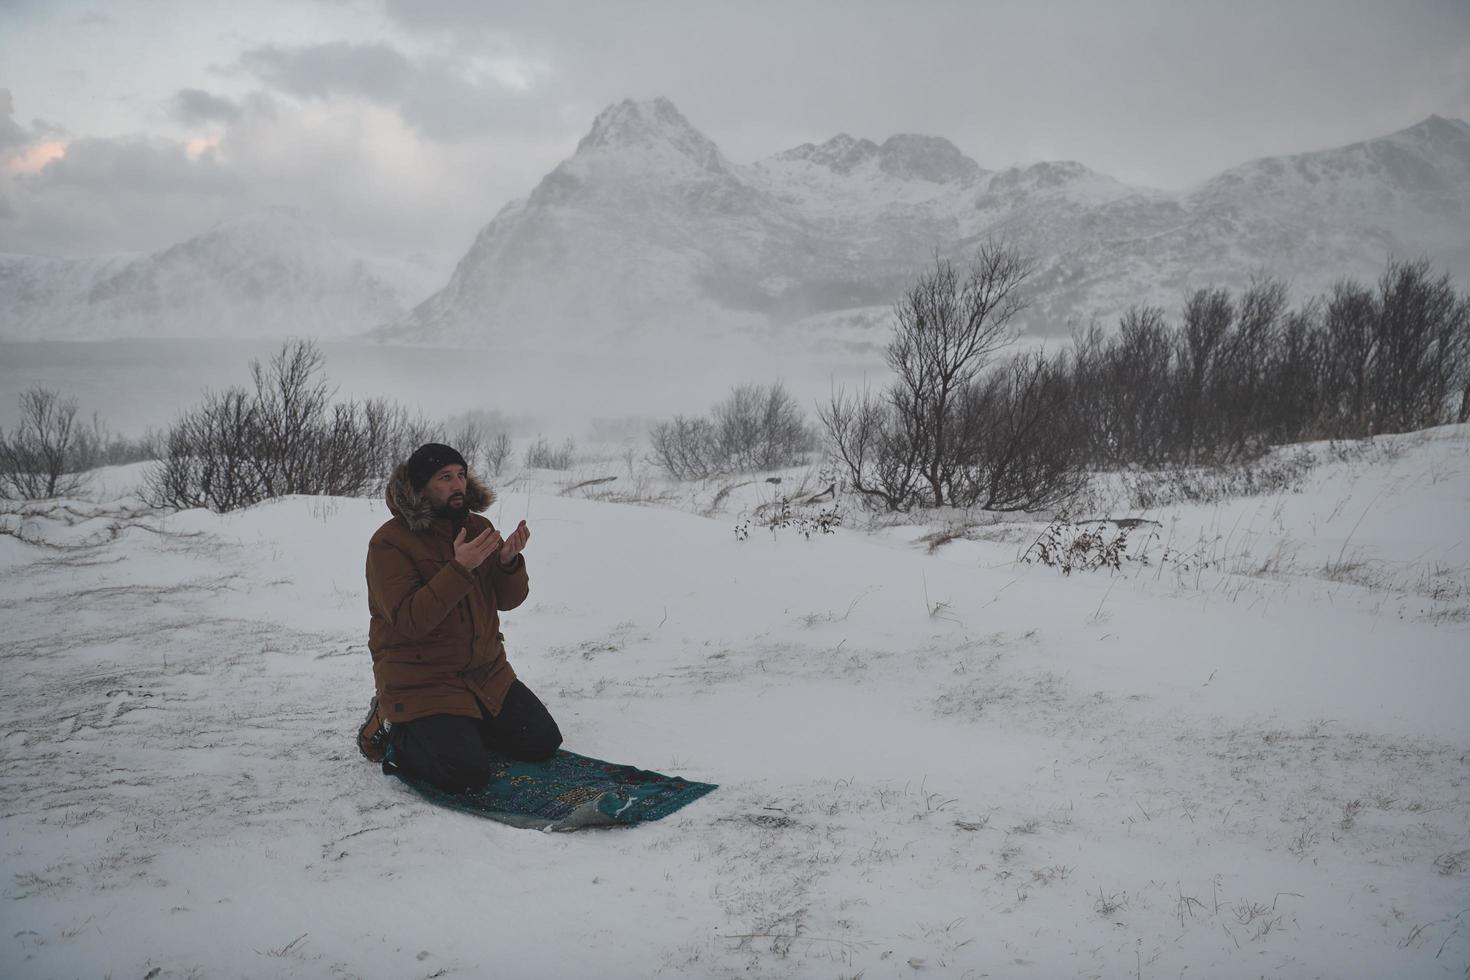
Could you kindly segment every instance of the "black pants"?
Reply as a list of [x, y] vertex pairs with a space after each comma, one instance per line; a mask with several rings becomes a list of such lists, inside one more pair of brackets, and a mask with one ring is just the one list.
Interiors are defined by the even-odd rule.
[[510, 687], [498, 715], [493, 715], [480, 703], [481, 719], [455, 715], [435, 715], [392, 725], [388, 738], [396, 765], [404, 774], [423, 779], [450, 793], [472, 791], [485, 785], [492, 773], [492, 763], [485, 750], [489, 749], [521, 761], [543, 761], [551, 757], [563, 741], [559, 728], [542, 702], [519, 679]]

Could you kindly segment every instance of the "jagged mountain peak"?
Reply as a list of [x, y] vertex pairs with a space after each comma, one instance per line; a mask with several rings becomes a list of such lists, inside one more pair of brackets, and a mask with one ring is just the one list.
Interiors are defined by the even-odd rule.
[[976, 177], [982, 173], [981, 167], [973, 160], [966, 156], [952, 143], [945, 138], [916, 134], [898, 134], [888, 138], [879, 149], [879, 165], [886, 173], [907, 180], [919, 179], [935, 183], [944, 183]]
[[1098, 201], [1135, 193], [1151, 194], [1156, 193], [1126, 186], [1106, 175], [1098, 173], [1075, 161], [1058, 160], [1011, 167], [993, 174], [985, 188], [987, 198], [1009, 195], [1018, 195], [1026, 197], [1062, 195], [1069, 199]]
[[825, 168], [840, 174], [846, 174], [879, 153], [879, 146], [868, 139], [856, 139], [846, 133], [839, 133], [821, 144], [806, 143], [777, 154], [774, 159], [784, 162], [804, 162]]
[[1463, 212], [1470, 204], [1466, 190], [1466, 181], [1470, 176], [1470, 125], [1461, 120], [1432, 115], [1413, 126], [1382, 136], [1338, 147], [1285, 156], [1262, 157], [1231, 168], [1205, 182], [1196, 192], [1201, 199], [1235, 194], [1244, 187], [1257, 200], [1266, 188], [1292, 199], [1299, 207], [1318, 208], [1313, 196], [1324, 193], [1324, 188], [1356, 186], [1362, 180], [1378, 182], [1382, 192], [1392, 188], [1394, 193], [1440, 195], [1443, 199], [1431, 209], [1442, 214], [1446, 205]]
[[1460, 141], [1470, 137], [1470, 124], [1463, 120], [1432, 114], [1420, 122], [1394, 134], [1388, 138], [1401, 137], [1410, 137], [1419, 139]]
[[843, 132], [820, 144], [806, 143], [775, 155], [771, 160], [783, 164], [808, 164], [845, 176], [874, 161], [877, 169], [890, 176], [907, 181], [922, 181], [941, 184], [973, 177], [983, 173], [981, 167], [946, 139], [918, 134], [900, 134], [889, 137], [880, 145], [866, 138], [855, 138]]
[[626, 99], [605, 109], [596, 117], [590, 130], [577, 145], [576, 157], [598, 155], [663, 151], [670, 148], [707, 169], [723, 168], [723, 160], [716, 145], [692, 125], [669, 99], [659, 97], [652, 100], [642, 102]]

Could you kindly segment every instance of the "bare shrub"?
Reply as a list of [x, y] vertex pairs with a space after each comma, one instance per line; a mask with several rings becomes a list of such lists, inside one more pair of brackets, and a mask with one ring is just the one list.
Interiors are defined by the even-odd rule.
[[1072, 339], [1071, 400], [1075, 415], [1090, 422], [1082, 430], [1085, 451], [1092, 460], [1102, 462], [1125, 460], [1152, 463], [1164, 459], [1171, 439], [1173, 384], [1171, 371], [1173, 340], [1162, 308], [1133, 306], [1122, 316], [1116, 336], [1109, 340], [1096, 323]]
[[575, 441], [569, 436], [558, 446], [553, 446], [545, 436], [538, 436], [535, 442], [528, 446], [524, 458], [525, 467], [534, 469], [569, 470], [575, 462]]
[[714, 408], [712, 415], [719, 456], [727, 470], [747, 472], [780, 468], [803, 463], [816, 445], [816, 438], [807, 425], [800, 409], [781, 381], [767, 385], [744, 385], [734, 388], [726, 399]]
[[490, 439], [485, 449], [485, 458], [490, 473], [497, 476], [501, 475], [505, 462], [510, 458], [513, 448], [513, 443], [509, 433], [502, 431]]
[[1428, 259], [1412, 261], [1391, 260], [1379, 283], [1372, 392], [1374, 404], [1374, 433], [1411, 431], [1447, 422], [1447, 406], [1452, 395], [1457, 397], [1456, 416], [1464, 411], [1460, 387], [1464, 382], [1470, 354], [1470, 297], [1457, 296], [1447, 273], [1434, 277]]
[[817, 436], [807, 424], [800, 409], [781, 381], [766, 385], [750, 384], [735, 387], [712, 411], [708, 418], [678, 416], [655, 425], [649, 433], [654, 462], [676, 479], [702, 479], [719, 475], [775, 469], [804, 463], [817, 445]]
[[1133, 471], [1124, 476], [1124, 485], [1130, 508], [1149, 510], [1177, 503], [1212, 503], [1225, 498], [1299, 492], [1304, 479], [1316, 465], [1316, 459], [1310, 451], [1300, 450], [1272, 455], [1256, 461], [1225, 466], [1195, 466], [1173, 465], [1154, 470]]
[[1111, 466], [1216, 466], [1254, 462], [1273, 446], [1310, 439], [1362, 437], [1470, 420], [1470, 297], [1457, 294], [1447, 274], [1434, 275], [1427, 260], [1390, 260], [1375, 289], [1345, 279], [1326, 295], [1290, 310], [1285, 283], [1260, 274], [1238, 296], [1223, 288], [1198, 288], [1186, 298], [1181, 323], [1172, 327], [1158, 310], [1136, 307], [1125, 314], [1117, 333], [1107, 338], [1096, 325], [1074, 336], [1069, 383], [1089, 464]]
[[1119, 571], [1124, 560], [1129, 557], [1128, 544], [1134, 525], [1120, 525], [1106, 520], [1074, 524], [1060, 518], [1050, 523], [1020, 558], [1021, 563], [1037, 563], [1058, 569], [1066, 576], [1075, 571], [1091, 571], [1103, 568]]
[[75, 495], [85, 487], [86, 479], [82, 472], [95, 466], [95, 460], [78, 456], [92, 456], [83, 425], [77, 421], [78, 406], [75, 399], [62, 397], [53, 390], [37, 385], [23, 392], [20, 397], [21, 417], [15, 429], [8, 434], [0, 430], [0, 497], [31, 500]]
[[202, 404], [185, 412], [163, 436], [159, 462], [146, 473], [144, 496], [153, 505], [181, 508], [204, 507], [223, 512], [245, 507], [271, 497], [288, 494], [361, 495], [380, 492], [393, 467], [421, 443], [439, 438], [439, 429], [420, 418], [411, 418], [403, 407], [383, 400], [333, 402], [335, 392], [322, 377], [323, 356], [310, 340], [285, 343], [267, 362], [251, 362], [252, 389], [234, 387], [219, 393], [206, 393]]
[[258, 441], [255, 432], [255, 409], [249, 393], [244, 388], [232, 388], [220, 393], [207, 393], [201, 405], [185, 413], [165, 434], [162, 459], [145, 475], [144, 498], [152, 505], [183, 509], [203, 506], [223, 513], [253, 504], [266, 497], [251, 455]]
[[845, 467], [848, 487], [890, 510], [953, 504], [1003, 510], [1036, 509], [1065, 497], [1081, 487], [1079, 436], [1070, 402], [1074, 387], [1062, 366], [1039, 353], [1015, 357], [999, 367], [990, 366], [994, 354], [1012, 339], [1010, 323], [1025, 306], [1019, 289], [1035, 268], [1032, 262], [1001, 243], [989, 242], [980, 249], [970, 270], [962, 276], [947, 260], [936, 257], [934, 269], [921, 275], [895, 307], [895, 334], [885, 353], [896, 378], [881, 394], [835, 392], [819, 413], [835, 458]]
[[885, 395], [877, 395], [865, 388], [860, 394], [850, 396], [843, 390], [834, 391], [828, 404], [819, 408], [819, 417], [826, 430], [834, 454], [846, 470], [848, 486], [871, 503], [879, 504], [891, 511], [907, 510], [919, 501], [921, 451], [923, 444], [913, 429], [902, 424], [902, 410]]
[[1073, 413], [1069, 405], [1064, 362], [1052, 362], [1039, 351], [1015, 356], [963, 391], [953, 443], [956, 453], [949, 479], [951, 503], [997, 511], [1033, 510], [1070, 498], [1086, 484], [1081, 439], [1077, 436]]
[[682, 480], [703, 479], [715, 474], [718, 469], [716, 450], [717, 440], [712, 422], [704, 418], [677, 415], [671, 420], [658, 423], [650, 429], [649, 435], [653, 461], [675, 479]]
[[479, 409], [459, 414], [450, 418], [436, 430], [438, 438], [457, 449], [465, 458], [471, 472], [499, 474], [510, 455], [512, 443], [510, 432], [514, 423], [499, 411]]
[[1010, 321], [1026, 307], [1018, 290], [1034, 270], [1034, 263], [1002, 244], [991, 242], [981, 247], [964, 277], [946, 260], [936, 257], [934, 271], [921, 275], [895, 306], [895, 334], [886, 351], [886, 360], [897, 376], [892, 399], [904, 423], [912, 431], [909, 442], [921, 447], [919, 469], [928, 486], [931, 504], [942, 507], [953, 484], [958, 456], [951, 444], [962, 440], [965, 434], [955, 432], [957, 403], [997, 350], [1012, 340]]

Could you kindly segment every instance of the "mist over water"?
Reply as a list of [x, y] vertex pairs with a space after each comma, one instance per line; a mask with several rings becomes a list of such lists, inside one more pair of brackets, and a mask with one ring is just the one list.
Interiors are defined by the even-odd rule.
[[[736, 384], [782, 381], [815, 421], [814, 402], [827, 397], [833, 385], [859, 386], [866, 378], [876, 386], [887, 378], [880, 350], [844, 352], [775, 352], [752, 343], [717, 342], [698, 346], [561, 351], [489, 350], [385, 346], [355, 342], [318, 342], [325, 359], [324, 375], [342, 398], [388, 397], [434, 421], [472, 410], [496, 411], [510, 420], [513, 437], [572, 437], [582, 444], [645, 436], [648, 422], [678, 413], [704, 414]], [[84, 418], [96, 412], [115, 433], [133, 436], [169, 425], [181, 411], [198, 403], [204, 391], [250, 385], [249, 361], [267, 359], [281, 346], [281, 340], [196, 340], [0, 343], [0, 427], [10, 428], [18, 419], [18, 394], [35, 383], [77, 399]]]

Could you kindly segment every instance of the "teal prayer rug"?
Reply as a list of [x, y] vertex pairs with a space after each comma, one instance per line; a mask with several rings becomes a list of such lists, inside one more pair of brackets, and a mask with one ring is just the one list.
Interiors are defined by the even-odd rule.
[[713, 791], [717, 786], [603, 761], [559, 750], [552, 759], [542, 763], [521, 762], [491, 752], [494, 768], [490, 781], [479, 791], [454, 795], [391, 768], [392, 749], [386, 768], [429, 802], [517, 827], [556, 831], [635, 824], [660, 819]]

